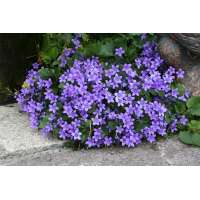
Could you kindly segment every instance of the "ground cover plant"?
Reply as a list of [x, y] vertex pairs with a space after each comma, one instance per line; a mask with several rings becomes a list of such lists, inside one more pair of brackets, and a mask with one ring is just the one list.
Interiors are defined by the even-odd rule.
[[22, 88], [16, 96], [18, 102], [22, 110], [28, 113], [32, 128], [39, 128], [44, 136], [51, 136], [66, 140], [67, 143], [74, 146], [91, 148], [118, 145], [133, 147], [144, 141], [152, 143], [159, 137], [165, 136], [170, 133], [174, 133], [186, 127], [188, 120], [185, 115], [187, 112], [186, 102], [189, 97], [189, 92], [180, 81], [184, 76], [184, 71], [168, 66], [158, 53], [156, 43], [156, 37], [152, 34], [56, 34], [58, 35], [49, 34], [46, 38], [46, 42], [40, 55], [39, 61], [33, 64], [33, 68], [28, 73], [26, 79]]
[[184, 129], [180, 131], [179, 136], [180, 139], [183, 143], [193, 145], [200, 146], [200, 97], [198, 96], [194, 96], [187, 100], [187, 114], [186, 112], [189, 121], [187, 125]]

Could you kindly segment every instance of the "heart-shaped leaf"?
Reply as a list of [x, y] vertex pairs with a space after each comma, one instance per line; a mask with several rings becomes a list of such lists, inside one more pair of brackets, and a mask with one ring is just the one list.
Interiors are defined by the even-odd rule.
[[189, 131], [182, 131], [179, 133], [179, 137], [180, 141], [186, 144], [193, 144], [192, 135]]
[[200, 109], [200, 96], [192, 96], [187, 102], [187, 106], [188, 108], [199, 107]]
[[191, 120], [189, 124], [189, 128], [195, 130], [200, 130], [200, 121], [198, 120]]
[[195, 133], [193, 134], [192, 135], [192, 140], [194, 145], [200, 146], [200, 134], [199, 133]]

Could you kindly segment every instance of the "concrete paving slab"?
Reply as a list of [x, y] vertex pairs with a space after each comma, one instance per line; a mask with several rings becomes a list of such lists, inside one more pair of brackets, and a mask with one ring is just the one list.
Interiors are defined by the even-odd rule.
[[0, 165], [23, 166], [88, 166], [167, 166], [171, 165], [176, 166], [200, 166], [200, 149], [196, 147], [191, 147], [183, 144], [179, 142], [176, 136], [159, 142], [155, 145], [143, 144], [133, 149], [118, 147], [107, 148], [99, 149], [86, 150], [74, 151], [70, 149], [65, 149], [61, 148], [48, 150], [34, 153], [23, 156], [19, 156], [11, 157], [6, 159], [0, 160]]
[[17, 104], [12, 104], [10, 105], [4, 106], [0, 106], [0, 157], [23, 154], [28, 154], [45, 150], [58, 147], [61, 147], [63, 143], [62, 141], [49, 139], [43, 137], [36, 131], [30, 128], [28, 117], [25, 113], [20, 113]]

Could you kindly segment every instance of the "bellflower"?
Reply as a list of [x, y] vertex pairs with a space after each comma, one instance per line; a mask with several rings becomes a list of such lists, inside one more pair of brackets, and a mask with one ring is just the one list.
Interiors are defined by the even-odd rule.
[[145, 140], [151, 143], [155, 142], [158, 136], [163, 136], [170, 132], [176, 132], [179, 125], [186, 125], [188, 121], [184, 115], [175, 115], [174, 119], [170, 121], [166, 119], [166, 116], [171, 114], [169, 107], [177, 101], [181, 103], [185, 102], [189, 96], [189, 92], [186, 90], [180, 92], [178, 88], [174, 87], [176, 80], [184, 78], [184, 72], [181, 70], [177, 70], [171, 66], [167, 67], [164, 61], [159, 54], [155, 43], [146, 41], [146, 35], [142, 35], [141, 38], [144, 44], [137, 58], [134, 58], [132, 62], [127, 60], [123, 62], [126, 54], [125, 50], [121, 47], [115, 49], [115, 55], [122, 58], [112, 62], [103, 61], [99, 58], [94, 56], [90, 57], [85, 57], [77, 51], [81, 45], [81, 34], [75, 34], [72, 40], [72, 48], [64, 48], [58, 59], [58, 64], [55, 68], [59, 73], [46, 78], [41, 75], [41, 64], [34, 63], [33, 68], [28, 73], [23, 87], [16, 96], [18, 103], [23, 111], [28, 113], [32, 127], [41, 129], [43, 135], [47, 136], [56, 133], [59, 138], [68, 141], [79, 142], [85, 145], [89, 148], [97, 147], [110, 146], [113, 144], [120, 144], [123, 146], [132, 147], [136, 146]]

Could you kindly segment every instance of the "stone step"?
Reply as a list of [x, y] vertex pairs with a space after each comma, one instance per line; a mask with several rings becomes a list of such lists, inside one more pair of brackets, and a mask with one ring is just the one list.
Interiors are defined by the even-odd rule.
[[27, 114], [23, 113], [20, 113], [17, 104], [9, 104], [11, 105], [4, 106], [0, 106], [0, 159], [1, 157], [30, 154], [32, 153], [50, 149], [61, 147], [63, 143], [62, 141], [44, 138], [45, 137], [41, 136], [39, 132], [30, 128], [29, 122]]

